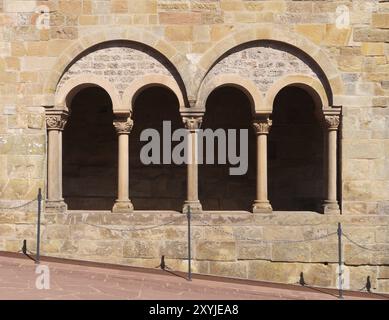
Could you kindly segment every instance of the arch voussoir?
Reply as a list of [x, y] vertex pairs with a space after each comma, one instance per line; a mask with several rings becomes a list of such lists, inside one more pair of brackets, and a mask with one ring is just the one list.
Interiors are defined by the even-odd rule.
[[145, 45], [155, 49], [174, 66], [184, 83], [187, 78], [183, 75], [188, 68], [187, 63], [187, 59], [183, 58], [179, 59], [176, 58], [174, 62], [170, 60], [172, 57], [181, 56], [173, 46], [163, 39], [160, 38], [148, 31], [132, 27], [125, 28], [119, 27], [117, 28], [113, 28], [107, 31], [101, 30], [97, 31], [91, 30], [91, 32], [80, 38], [70, 45], [62, 54], [58, 59], [46, 81], [43, 87], [43, 93], [48, 95], [54, 93], [61, 78], [67, 67], [71, 65], [77, 57], [88, 49], [101, 43], [112, 41], [130, 41]]
[[173, 77], [161, 74], [149, 74], [141, 77], [131, 82], [124, 92], [122, 96], [123, 106], [130, 111], [132, 111], [134, 102], [139, 93], [144, 89], [154, 86], [159, 86], [167, 88], [171, 90], [177, 97], [180, 109], [185, 108], [185, 101], [184, 96], [182, 92], [177, 83]]
[[199, 62], [200, 74], [198, 86], [200, 91], [201, 83], [218, 59], [224, 54], [230, 50], [240, 45], [255, 41], [273, 41], [282, 43], [294, 47], [303, 52], [313, 60], [323, 72], [329, 83], [333, 96], [342, 95], [344, 91], [344, 86], [338, 70], [327, 54], [317, 45], [302, 35], [296, 32], [290, 30], [286, 27], [270, 24], [257, 25], [255, 28], [240, 29], [222, 39], [204, 53]]
[[63, 86], [61, 86], [56, 94], [55, 99], [55, 106], [62, 106], [67, 109], [69, 109], [67, 101], [69, 95], [74, 96], [77, 92], [83, 88], [91, 86], [96, 86], [100, 87], [105, 90], [111, 99], [113, 112], [120, 112], [123, 110], [121, 98], [114, 85], [108, 80], [101, 76], [90, 74], [81, 74], [70, 79], [65, 82]]
[[221, 75], [214, 77], [207, 82], [203, 83], [199, 91], [197, 101], [196, 108], [200, 110], [205, 110], [206, 101], [211, 93], [216, 89], [221, 87], [228, 86], [236, 87], [246, 94], [246, 95], [250, 101], [252, 113], [264, 112], [268, 111], [263, 98], [262, 93], [258, 89], [254, 82], [249, 79], [240, 76], [236, 74], [221, 74]]

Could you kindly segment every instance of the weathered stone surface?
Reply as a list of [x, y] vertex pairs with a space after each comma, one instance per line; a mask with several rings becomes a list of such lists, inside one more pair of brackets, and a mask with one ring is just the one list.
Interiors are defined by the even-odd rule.
[[162, 255], [166, 257], [166, 258], [181, 259], [188, 258], [188, 245], [186, 241], [165, 241], [160, 250], [160, 254], [162, 257]]
[[193, 25], [194, 24], [200, 24], [201, 22], [201, 15], [200, 13], [178, 12], [161, 12], [159, 15], [159, 22], [162, 24], [172, 24], [176, 25], [189, 24]]
[[301, 266], [304, 280], [307, 285], [317, 286], [322, 287], [328, 287], [333, 286], [336, 282], [336, 275], [337, 277], [335, 265], [313, 264], [305, 264]]
[[373, 292], [377, 290], [377, 267], [373, 266], [362, 266], [358, 267], [350, 267], [349, 271], [350, 279], [350, 289], [353, 290], [360, 290], [360, 289], [365, 287], [367, 283], [367, 278], [370, 277], [370, 280], [372, 287]]
[[[258, 45], [232, 54], [226, 57], [211, 69], [204, 81], [206, 85], [212, 78], [224, 73], [227, 74], [237, 74], [245, 78], [252, 80], [258, 87], [261, 91], [265, 92], [269, 89], [270, 85], [283, 76], [290, 74], [302, 73], [313, 77], [317, 77], [314, 71], [312, 71], [311, 67], [292, 54], [284, 52], [274, 44], [273, 47], [264, 47]], [[251, 66], [250, 71], [244, 66], [249, 65]]]
[[126, 241], [124, 244], [123, 252], [123, 256], [127, 258], [154, 258], [159, 256], [159, 248], [160, 244], [156, 241]]
[[224, 242], [218, 241], [197, 241], [194, 246], [195, 248], [195, 258], [199, 260], [204, 260], [219, 261], [217, 260], [226, 261], [236, 260], [236, 243], [232, 241], [222, 241]]
[[[216, 87], [231, 86], [245, 94], [254, 109], [277, 109], [278, 101], [266, 101], [273, 85], [280, 84], [274, 95], [285, 86], [296, 86], [308, 91], [316, 100], [318, 92], [324, 105], [317, 108], [317, 119], [323, 119], [322, 108], [341, 107], [341, 118], [337, 143], [338, 193], [342, 215], [278, 211], [267, 214], [253, 214], [246, 212], [205, 212], [192, 219], [193, 271], [227, 276], [296, 283], [302, 271], [307, 284], [334, 287], [337, 252], [336, 235], [319, 241], [309, 241], [335, 231], [338, 222], [342, 222], [345, 233], [358, 243], [370, 249], [361, 248], [344, 238], [344, 257], [351, 274], [351, 288], [361, 289], [370, 275], [375, 291], [389, 291], [387, 274], [389, 234], [389, 108], [389, 65], [387, 59], [389, 52], [389, 7], [386, 1], [356, 1], [343, 3], [349, 8], [350, 22], [339, 28], [339, 3], [332, 1], [247, 1], [240, 0], [206, 1], [145, 0], [135, 1], [120, 0], [108, 1], [75, 0], [43, 1], [0, 1], [0, 60], [0, 250], [20, 251], [23, 239], [28, 239], [29, 250], [35, 248], [36, 228], [36, 203], [18, 209], [6, 209], [36, 198], [38, 188], [47, 189], [47, 133], [43, 106], [57, 105], [57, 93], [79, 75], [89, 84], [97, 79], [110, 96], [118, 96], [115, 106], [122, 110], [135, 106], [130, 97], [122, 101], [125, 90], [137, 82], [136, 96], [149, 97], [149, 86], [178, 87], [174, 94], [182, 92], [186, 104], [195, 100], [201, 90], [208, 90], [202, 104]], [[178, 212], [158, 212], [160, 208], [181, 207], [186, 197], [186, 167], [172, 175], [159, 166], [152, 172], [131, 164], [130, 195], [141, 206], [153, 205], [156, 210], [121, 214], [104, 211], [69, 211], [58, 213], [48, 207], [42, 218], [42, 252], [53, 256], [144, 266], [154, 268], [160, 263], [161, 255], [166, 255], [168, 265], [176, 270], [187, 271], [187, 218]], [[309, 193], [313, 188], [316, 193], [315, 203], [321, 201], [326, 189], [326, 180], [311, 173], [308, 162], [299, 173], [297, 166], [307, 159], [295, 157], [310, 149], [309, 144], [298, 150], [288, 145], [275, 149], [269, 137], [268, 166], [270, 187], [273, 183], [272, 170], [284, 173], [285, 181], [276, 186], [277, 195], [269, 188], [270, 202], [278, 195], [288, 195], [283, 188], [286, 183], [293, 183], [285, 167], [277, 168], [278, 161], [287, 154], [292, 155], [288, 165], [300, 178], [293, 191]], [[204, 207], [236, 207], [240, 210], [248, 210], [255, 196], [255, 160], [249, 163], [249, 177], [241, 186], [228, 176], [199, 187], [210, 199], [201, 199]], [[35, 24], [44, 15], [36, 11], [38, 5], [49, 6], [50, 28], [41, 30]], [[116, 176], [117, 149], [103, 153], [115, 156], [115, 165], [110, 165], [106, 176]], [[167, 76], [170, 80], [153, 82], [141, 83], [144, 76]], [[295, 125], [305, 125], [304, 114], [289, 114]], [[92, 196], [90, 188], [76, 183], [75, 191]], [[82, 169], [86, 175], [99, 173], [99, 169], [91, 165]], [[107, 211], [117, 195], [116, 180], [108, 202]], [[326, 153], [319, 148], [314, 157], [326, 160]], [[167, 189], [174, 193], [174, 198], [159, 198]], [[108, 184], [101, 183], [100, 196], [107, 195]], [[315, 185], [308, 188], [305, 177], [314, 177]], [[103, 162], [93, 151], [89, 151], [89, 158]], [[100, 145], [104, 144], [96, 134], [87, 132]], [[279, 136], [291, 138], [293, 131], [285, 131]], [[223, 109], [217, 118], [229, 118]], [[163, 224], [163, 226], [148, 230], [135, 230]], [[93, 205], [97, 198], [89, 197], [87, 202]], [[131, 159], [139, 157], [131, 149]], [[78, 154], [70, 152], [75, 163]], [[285, 80], [298, 75], [290, 84]], [[206, 176], [199, 170], [199, 181]], [[326, 163], [319, 163], [325, 173]], [[84, 123], [90, 121], [85, 113]], [[297, 201], [303, 206], [305, 198]], [[300, 134], [307, 136], [306, 128]], [[63, 177], [70, 174], [64, 169]]]
[[303, 229], [300, 227], [285, 227], [269, 226], [263, 229], [263, 239], [272, 241], [273, 240], [289, 240], [294, 241], [303, 240], [304, 238], [303, 233]]
[[278, 261], [301, 262], [310, 262], [311, 258], [311, 249], [310, 244], [306, 243], [274, 243], [272, 246], [272, 261]]
[[337, 243], [320, 242], [316, 241], [312, 243], [311, 244], [311, 261], [314, 262], [323, 262], [327, 263], [336, 262], [338, 261], [338, 247]]
[[296, 263], [274, 263], [267, 261], [249, 261], [248, 266], [248, 278], [251, 279], [261, 280], [268, 281], [290, 283], [298, 283], [299, 277], [302, 270], [302, 266]]
[[361, 49], [363, 54], [369, 56], [377, 56], [384, 55], [384, 44], [380, 43], [363, 43]]
[[167, 26], [165, 31], [165, 35], [168, 40], [175, 41], [189, 41], [193, 40], [193, 27], [191, 26]]
[[[107, 241], [99, 240], [97, 241], [83, 240], [79, 242], [78, 250], [78, 254], [87, 256], [89, 255], [93, 256], [108, 257], [114, 256], [115, 257], [123, 257], [123, 246], [122, 242], [118, 241]], [[126, 243], [124, 251], [124, 255], [126, 256], [126, 254], [131, 255], [131, 244]], [[139, 253], [143, 253], [142, 248], [138, 246], [135, 250], [138, 250]], [[141, 254], [137, 256], [143, 256]]]
[[380, 292], [385, 293], [389, 292], [389, 280], [381, 280], [377, 281], [378, 286], [377, 291]]
[[237, 245], [237, 258], [238, 260], [242, 260], [271, 259], [271, 246], [267, 244], [256, 243], [253, 241], [239, 241]]
[[248, 262], [244, 261], [230, 262], [221, 262], [211, 261], [210, 264], [210, 273], [213, 274], [217, 274], [223, 276], [237, 278], [247, 278], [247, 276]]
[[2, 238], [11, 238], [15, 237], [15, 226], [11, 224], [0, 224], [0, 233]]
[[[353, 265], [366, 264], [370, 264], [372, 260], [373, 252], [356, 246], [354, 244], [346, 243], [343, 250], [344, 252], [344, 261], [346, 264]], [[367, 246], [367, 248], [372, 248], [372, 246]]]
[[379, 28], [383, 28], [388, 29], [389, 27], [389, 13], [376, 13], [372, 15], [372, 25], [375, 27]]
[[323, 39], [326, 33], [326, 26], [322, 24], [314, 24], [316, 25], [309, 24], [305, 24], [301, 25], [297, 25], [295, 30], [311, 40], [312, 41], [316, 43], [320, 43]]
[[388, 39], [389, 35], [389, 30], [376, 29], [362, 28], [357, 28], [355, 29], [354, 30], [353, 37], [354, 41], [361, 42], [384, 42]]

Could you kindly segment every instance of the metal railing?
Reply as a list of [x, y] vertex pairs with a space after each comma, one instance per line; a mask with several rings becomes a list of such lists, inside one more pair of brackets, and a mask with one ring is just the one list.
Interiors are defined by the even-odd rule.
[[0, 210], [15, 210], [25, 208], [29, 206], [31, 204], [37, 202], [37, 230], [36, 235], [37, 239], [36, 244], [36, 249], [35, 258], [30, 255], [30, 254], [35, 255], [27, 249], [27, 240], [23, 239], [23, 244], [21, 250], [21, 252], [27, 256], [31, 259], [35, 261], [36, 265], [40, 263], [40, 242], [41, 230], [40, 232], [41, 226], [41, 218], [42, 204], [41, 206], [42, 200], [42, 192], [40, 187], [38, 191], [37, 197], [24, 203], [19, 205], [6, 207], [4, 206], [0, 206]]
[[[317, 241], [330, 238], [331, 237], [337, 235], [338, 270], [338, 298], [343, 299], [343, 273], [344, 259], [342, 254], [343, 242], [343, 237], [351, 244], [363, 250], [367, 250], [373, 252], [389, 252], [389, 246], [382, 248], [376, 248], [374, 244], [362, 244], [358, 242], [342, 230], [342, 225], [339, 221], [336, 232], [327, 232], [326, 234], [306, 239], [291, 240], [289, 239], [282, 239], [266, 240], [246, 237], [241, 234], [232, 233], [224, 230], [224, 226], [213, 225], [206, 221], [202, 215], [197, 215], [196, 220], [201, 223], [196, 225], [196, 227], [209, 227], [229, 236], [238, 241], [248, 241], [263, 244], [276, 244], [289, 243], [293, 244], [300, 243]], [[186, 217], [187, 223], [188, 268], [187, 275], [187, 280], [192, 281], [192, 247], [191, 222], [192, 216], [190, 207], [188, 206], [186, 214], [172, 220], [151, 226], [124, 228], [116, 228], [111, 226], [94, 224], [83, 221], [80, 223], [96, 228], [106, 229], [114, 232], [118, 232], [122, 234], [132, 232], [136, 232], [156, 229], [177, 223], [182, 224]], [[42, 200], [42, 192], [39, 188], [37, 198], [16, 206], [10, 207], [0, 207], [0, 210], [13, 210], [23, 208], [37, 201], [37, 214], [36, 249], [35, 258], [32, 258], [28, 253], [34, 254], [28, 251], [26, 239], [23, 242], [22, 252], [31, 258], [38, 264], [40, 263], [41, 222]], [[366, 284], [361, 290], [365, 289], [371, 293], [371, 282], [369, 276]], [[299, 284], [306, 285], [305, 280], [300, 276]], [[167, 268], [165, 262], [158, 267]]]

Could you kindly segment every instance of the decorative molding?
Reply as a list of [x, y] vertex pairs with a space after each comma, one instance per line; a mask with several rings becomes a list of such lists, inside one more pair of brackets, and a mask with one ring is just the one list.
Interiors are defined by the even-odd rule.
[[184, 116], [183, 119], [185, 126], [188, 130], [192, 131], [196, 130], [200, 128], [202, 123], [202, 116]]
[[256, 119], [253, 121], [253, 125], [255, 132], [257, 135], [264, 134], [268, 134], [270, 130], [270, 128], [272, 124], [272, 120], [270, 120], [267, 116], [266, 118]]
[[133, 120], [129, 117], [127, 118], [119, 118], [114, 120], [113, 124], [116, 130], [117, 134], [129, 134], [131, 131], [133, 127]]
[[324, 116], [325, 122], [325, 124], [329, 131], [330, 130], [338, 130], [338, 129], [340, 122], [340, 116], [338, 115], [326, 115]]
[[64, 111], [60, 111], [58, 112], [54, 112], [46, 113], [46, 124], [47, 130], [57, 130], [61, 131], [65, 129], [64, 128], [67, 122], [68, 117], [68, 113]]

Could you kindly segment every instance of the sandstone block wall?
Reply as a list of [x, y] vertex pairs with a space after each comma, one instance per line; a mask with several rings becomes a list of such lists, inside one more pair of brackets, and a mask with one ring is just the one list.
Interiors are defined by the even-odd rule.
[[[304, 279], [308, 285], [326, 287], [336, 287], [338, 258], [337, 223], [342, 222], [343, 231], [354, 243], [343, 237], [342, 251], [346, 268], [349, 275], [349, 285], [345, 286], [352, 290], [359, 290], [366, 285], [367, 277], [370, 277], [373, 292], [389, 292], [389, 276], [389, 246], [388, 217], [375, 215], [354, 216], [316, 215], [311, 213], [279, 212], [275, 215], [249, 214], [242, 212], [226, 213], [211, 212], [192, 216], [192, 268], [195, 273], [219, 275], [229, 277], [297, 284], [302, 271]], [[42, 231], [42, 254], [57, 257], [156, 268], [164, 254], [166, 263], [172, 270], [187, 271], [188, 253], [186, 216], [179, 213], [165, 212], [141, 211], [131, 214], [117, 214], [99, 211], [71, 211], [64, 214], [46, 213], [43, 220]], [[36, 240], [36, 204], [31, 204], [28, 209], [9, 212], [0, 214], [0, 250], [19, 252], [22, 245], [22, 239], [26, 239], [30, 251], [35, 252]]]
[[[202, 80], [223, 69], [237, 70], [244, 54], [256, 61], [256, 54], [240, 51], [230, 56], [224, 56], [231, 49], [259, 39], [296, 47], [307, 55], [298, 62], [287, 58], [288, 53], [279, 51], [275, 69], [269, 69], [264, 58], [263, 69], [275, 76], [287, 69], [281, 58], [300, 70], [317, 76], [331, 89], [330, 104], [343, 108], [339, 144], [339, 199], [342, 215], [337, 217], [308, 214], [280, 216], [276, 213], [263, 216], [241, 214], [238, 218], [215, 214], [206, 217], [231, 233], [262, 237], [291, 236], [302, 237], [306, 234], [334, 228], [338, 220], [344, 221], [353, 236], [361, 242], [384, 247], [389, 243], [388, 219], [389, 208], [389, 2], [384, 0], [304, 1], [283, 0], [257, 1], [233, 0], [111, 0], [52, 0], [44, 1], [22, 0], [0, 0], [0, 246], [1, 250], [18, 251], [25, 237], [33, 245], [36, 209], [5, 209], [23, 204], [35, 197], [38, 189], [46, 186], [46, 135], [43, 106], [54, 104], [56, 91], [65, 71], [70, 78], [81, 67], [89, 68], [88, 61], [78, 60], [84, 51], [106, 41], [129, 41], [153, 48], [165, 58], [166, 62], [153, 61], [146, 49], [134, 57], [146, 57], [142, 69], [173, 74], [174, 79], [180, 78], [187, 99], [196, 99]], [[185, 236], [184, 225], [165, 227], [155, 240], [143, 235], [129, 239], [81, 224], [82, 219], [120, 227], [127, 224], [148, 224], [164, 221], [155, 213], [142, 214], [134, 220], [109, 213], [70, 213], [46, 216], [44, 254], [102, 261], [108, 256], [118, 263], [153, 266], [163, 252], [168, 256], [173, 267], [184, 268]], [[292, 247], [286, 244], [252, 245], [226, 235], [215, 235], [202, 226], [198, 226], [194, 250], [196, 270], [200, 272], [279, 281], [294, 282], [300, 270], [313, 276], [306, 281], [327, 286], [335, 285], [327, 276], [334, 268], [334, 244], [303, 243]], [[371, 273], [378, 291], [389, 291], [387, 254], [365, 251], [345, 243], [346, 263], [352, 267], [352, 285], [354, 289], [363, 287], [362, 279]], [[112, 77], [116, 61], [107, 62], [102, 72]], [[269, 80], [260, 72], [252, 78], [263, 83]], [[313, 62], [321, 70], [306, 69]], [[41, 27], [48, 18], [50, 27]], [[125, 50], [120, 46], [110, 50]], [[100, 56], [98, 51], [89, 54]]]
[[[0, 89], [1, 179], [0, 198], [4, 201], [30, 198], [30, 190], [44, 185], [44, 126], [42, 105], [50, 102], [50, 92], [55, 92], [56, 80], [77, 55], [92, 44], [111, 39], [128, 39], [151, 45], [174, 63], [183, 77], [189, 97], [193, 98], [205, 69], [230, 48], [247, 40], [281, 38], [274, 35], [281, 33], [286, 38], [293, 33], [301, 37], [297, 40], [290, 36], [290, 43], [304, 50], [312, 46], [321, 50], [313, 59], [321, 63], [322, 55], [327, 55], [339, 73], [344, 86], [335, 102], [343, 108], [342, 140], [341, 153], [341, 203], [344, 214], [386, 213], [389, 196], [388, 161], [388, 43], [389, 34], [388, 23], [389, 8], [386, 1], [373, 0], [335, 1], [246, 1], [233, 0], [181, 1], [159, 0], [122, 1], [60, 0], [52, 1], [2, 0], [0, 8]], [[336, 25], [340, 17], [339, 5], [345, 5], [349, 11], [349, 24], [339, 30]], [[38, 10], [39, 5], [49, 7], [50, 28], [38, 28], [36, 23], [46, 17]], [[37, 174], [15, 174], [16, 158], [23, 159], [23, 172], [33, 171]]]

